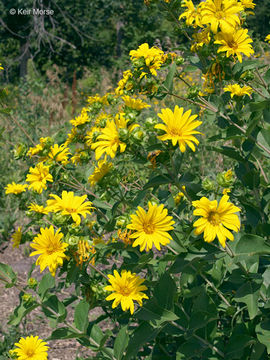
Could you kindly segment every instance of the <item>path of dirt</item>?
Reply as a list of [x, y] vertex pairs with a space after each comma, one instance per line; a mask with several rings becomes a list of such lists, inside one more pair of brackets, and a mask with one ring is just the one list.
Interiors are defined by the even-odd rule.
[[[69, 339], [67, 340], [59, 340], [49, 341], [48, 343], [50, 347], [48, 360], [76, 360], [76, 356], [80, 356], [80, 358], [95, 359], [95, 353], [90, 350], [83, 347], [74, 339]], [[10, 243], [5, 243], [0, 246], [0, 262], [10, 265], [20, 278], [26, 281], [28, 271], [30, 270], [32, 263], [36, 260], [23, 254], [28, 250], [26, 245], [21, 245], [19, 249], [13, 249]], [[19, 300], [18, 295], [20, 291], [15, 288], [6, 289], [0, 281], [0, 342], [2, 337], [1, 330], [8, 331], [8, 326], [7, 322], [15, 307], [19, 304]], [[24, 335], [37, 335], [41, 338], [44, 339], [50, 335], [51, 329], [48, 324], [41, 311], [37, 309], [28, 315], [24, 326], [20, 325], [20, 330], [26, 334]], [[91, 320], [93, 320], [102, 314], [102, 309], [95, 308], [89, 315]], [[39, 280], [42, 276], [39, 272], [39, 268], [36, 268], [33, 273], [33, 277]], [[72, 316], [70, 320], [72, 323]]]

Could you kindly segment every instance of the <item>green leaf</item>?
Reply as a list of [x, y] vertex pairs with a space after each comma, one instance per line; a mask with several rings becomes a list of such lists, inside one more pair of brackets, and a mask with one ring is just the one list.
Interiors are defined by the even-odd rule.
[[164, 83], [164, 87], [170, 92], [168, 93], [172, 93], [173, 89], [173, 80], [176, 70], [176, 62], [173, 62], [171, 65], [168, 73]]
[[179, 317], [173, 312], [160, 307], [156, 298], [152, 298], [151, 300], [147, 302], [147, 304], [143, 306], [140, 311], [136, 314], [138, 319], [141, 319], [146, 321], [150, 321], [152, 326], [154, 327], [158, 327], [163, 323], [167, 321], [174, 321], [178, 319]]
[[17, 275], [9, 265], [2, 263], [0, 263], [0, 279], [2, 278], [4, 281], [5, 279], [4, 283], [9, 282], [7, 283], [13, 284], [15, 283], [17, 279]]
[[164, 273], [160, 279], [154, 290], [154, 296], [157, 300], [158, 303], [160, 307], [164, 309], [171, 310], [173, 307], [174, 302], [174, 298], [176, 291], [176, 286], [174, 281], [171, 276], [167, 273]]
[[159, 175], [149, 180], [144, 186], [144, 190], [150, 188], [150, 187], [154, 187], [159, 185], [171, 183], [173, 181], [170, 178], [164, 175]]
[[56, 295], [51, 295], [42, 305], [42, 309], [46, 316], [50, 318], [57, 319], [58, 322], [62, 322], [66, 318], [67, 312], [65, 307], [63, 303], [59, 301]]
[[49, 289], [53, 288], [55, 285], [55, 278], [50, 274], [52, 273], [48, 273], [44, 275], [41, 280], [38, 287], [38, 293], [42, 300], [43, 299], [44, 299]]
[[250, 319], [252, 319], [257, 315], [259, 311], [258, 306], [258, 301], [260, 293], [261, 281], [248, 281], [240, 287], [236, 292], [235, 296], [235, 300], [238, 302], [242, 302], [246, 304], [249, 312]]
[[119, 332], [115, 340], [114, 347], [114, 356], [115, 356], [117, 360], [121, 360], [123, 356], [125, 350], [127, 346], [129, 341], [129, 337], [127, 329], [129, 329], [128, 328], [127, 324], [126, 326], [122, 327]]
[[235, 254], [238, 255], [244, 255], [251, 256], [261, 254], [270, 254], [270, 245], [266, 244], [264, 239], [263, 238], [256, 235], [248, 234], [244, 234], [237, 243], [235, 249]]
[[236, 160], [240, 162], [244, 162], [245, 161], [243, 157], [239, 155], [239, 151], [237, 151], [233, 148], [224, 146], [222, 148], [218, 148], [213, 146], [206, 146], [206, 148], [207, 150], [217, 152], [222, 154], [232, 159]]
[[251, 345], [254, 341], [254, 340], [251, 336], [244, 334], [235, 334], [230, 337], [229, 342], [226, 346], [226, 348], [225, 357], [229, 359], [238, 359], [242, 358], [243, 352], [245, 348], [246, 347]]
[[81, 334], [75, 332], [70, 329], [71, 328], [66, 327], [62, 327], [53, 331], [49, 337], [45, 340], [63, 339], [66, 339], [77, 338], [81, 336]]
[[76, 305], [74, 316], [74, 321], [76, 328], [84, 332], [86, 331], [89, 322], [88, 318], [88, 314], [90, 307], [89, 303], [84, 300], [81, 300], [77, 306]]
[[9, 319], [9, 320], [8, 324], [11, 325], [15, 326], [19, 325], [22, 319], [29, 313], [39, 306], [37, 303], [25, 303], [22, 299], [22, 297], [23, 293], [20, 293], [20, 301], [21, 301], [20, 305], [16, 307]]
[[131, 338], [128, 345], [126, 354], [123, 359], [125, 360], [129, 360], [137, 357], [139, 350], [143, 345], [152, 340], [156, 337], [161, 330], [161, 328], [156, 328], [154, 329], [149, 323], [145, 322], [143, 322], [138, 326], [132, 334]]
[[258, 324], [255, 329], [257, 334], [257, 337], [260, 342], [261, 343], [266, 346], [267, 350], [267, 353], [270, 354], [270, 320], [268, 320]]

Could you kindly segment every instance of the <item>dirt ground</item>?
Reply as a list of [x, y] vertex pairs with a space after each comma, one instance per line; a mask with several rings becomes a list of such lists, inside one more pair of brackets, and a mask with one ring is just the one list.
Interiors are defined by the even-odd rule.
[[[74, 339], [70, 339], [66, 340], [61, 340], [47, 341], [50, 348], [48, 352], [49, 356], [48, 357], [49, 360], [76, 360], [77, 356], [81, 358], [94, 359], [96, 354], [90, 350], [83, 347]], [[19, 277], [25, 281], [26, 281], [28, 272], [35, 259], [25, 255], [26, 249], [24, 244], [18, 249], [13, 249], [10, 243], [5, 243], [0, 246], [0, 262], [12, 266], [13, 270], [18, 273]], [[19, 300], [18, 295], [20, 291], [15, 288], [10, 288], [6, 289], [1, 281], [0, 283], [0, 343], [3, 336], [1, 330], [8, 331], [8, 326], [7, 322], [15, 307], [19, 304]], [[40, 338], [45, 339], [51, 334], [51, 329], [48, 324], [41, 311], [37, 309], [28, 315], [24, 324], [20, 326], [20, 331], [26, 335], [38, 335]], [[89, 315], [89, 319], [93, 320], [102, 314], [102, 309], [94, 309]], [[39, 268], [36, 268], [33, 273], [33, 277], [39, 280], [42, 276], [39, 272]], [[70, 320], [72, 323], [72, 316]]]

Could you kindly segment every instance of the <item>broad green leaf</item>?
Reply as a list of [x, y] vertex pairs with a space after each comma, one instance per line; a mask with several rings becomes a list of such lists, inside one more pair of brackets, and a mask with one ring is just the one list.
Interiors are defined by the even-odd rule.
[[161, 324], [167, 321], [174, 321], [178, 319], [178, 317], [174, 312], [164, 309], [161, 307], [159, 305], [156, 298], [152, 298], [144, 307], [140, 309], [140, 310], [137, 314], [137, 318], [140, 319], [147, 321], [150, 321], [153, 326], [153, 327], [157, 327]]
[[267, 353], [270, 354], [270, 320], [265, 320], [267, 321], [262, 322], [257, 325], [255, 329], [256, 331], [257, 337], [260, 342], [261, 343], [266, 346], [267, 350]]
[[248, 281], [240, 287], [236, 292], [235, 297], [234, 297], [237, 302], [242, 302], [246, 304], [249, 312], [250, 319], [252, 319], [257, 315], [259, 311], [258, 306], [258, 299], [259, 299], [261, 283], [259, 282], [252, 281]]
[[50, 318], [57, 319], [58, 322], [62, 322], [66, 318], [67, 312], [65, 307], [63, 303], [60, 301], [59, 300], [56, 295], [51, 295], [42, 305], [42, 309], [46, 316]]
[[7, 284], [6, 282], [10, 283], [8, 284], [13, 284], [15, 283], [17, 279], [17, 275], [9, 265], [2, 263], [0, 263], [0, 280], [3, 279], [5, 284]]
[[132, 334], [128, 345], [126, 355], [122, 358], [125, 360], [130, 360], [136, 358], [137, 355], [140, 348], [147, 343], [155, 338], [162, 329], [163, 328], [155, 328], [155, 329], [147, 322], [143, 322], [138, 326]]
[[173, 308], [174, 298], [176, 291], [176, 286], [174, 281], [171, 276], [167, 273], [164, 273], [161, 277], [158, 283], [155, 287], [154, 292], [154, 296], [157, 300], [157, 302], [161, 308], [165, 309], [170, 310]]
[[20, 294], [20, 299], [21, 303], [17, 306], [11, 315], [8, 323], [10, 325], [16, 326], [20, 324], [21, 320], [29, 313], [39, 306], [37, 303], [25, 303], [22, 299], [22, 297], [23, 293]]
[[70, 328], [66, 327], [62, 327], [53, 331], [50, 336], [46, 340], [62, 339], [66, 339], [77, 338], [81, 336], [83, 336], [82, 335], [71, 330]]
[[230, 338], [228, 343], [226, 347], [225, 357], [229, 359], [241, 359], [245, 348], [253, 343], [254, 343], [254, 338], [248, 335], [244, 334], [233, 334]]
[[237, 243], [235, 249], [235, 254], [238, 255], [244, 255], [251, 256], [261, 254], [270, 254], [270, 247], [265, 241], [263, 238], [256, 235], [248, 234], [244, 234]]
[[176, 70], [176, 62], [173, 62], [171, 65], [168, 73], [164, 83], [164, 87], [170, 92], [168, 93], [172, 93], [173, 89], [173, 81]]
[[55, 285], [55, 278], [50, 274], [52, 273], [48, 273], [44, 275], [41, 280], [38, 287], [38, 293], [41, 298], [44, 299], [49, 289], [53, 288]]
[[123, 356], [125, 350], [128, 344], [129, 339], [128, 330], [127, 331], [128, 327], [127, 325], [123, 327], [122, 327], [119, 332], [115, 340], [114, 347], [114, 356], [115, 356], [117, 360], [121, 360]]
[[84, 300], [81, 300], [77, 306], [76, 305], [74, 316], [74, 321], [76, 328], [82, 331], [83, 332], [85, 332], [89, 322], [88, 318], [88, 314], [90, 307], [89, 303]]
[[144, 186], [144, 190], [150, 188], [150, 187], [154, 187], [160, 185], [171, 183], [173, 181], [170, 178], [164, 175], [159, 175], [149, 180]]

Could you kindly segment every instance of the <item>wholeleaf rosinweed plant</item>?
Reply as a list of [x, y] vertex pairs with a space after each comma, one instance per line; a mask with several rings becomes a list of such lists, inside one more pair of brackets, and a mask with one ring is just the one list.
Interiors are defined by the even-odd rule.
[[[47, 136], [19, 156], [31, 158], [32, 163], [24, 182], [7, 184], [5, 194], [19, 198], [29, 220], [12, 235], [14, 246], [30, 241], [31, 256], [36, 256], [36, 264], [44, 274], [40, 283], [31, 277], [27, 286], [21, 286], [10, 266], [0, 264], [1, 278], [8, 287], [17, 286], [21, 291], [20, 302], [9, 322], [16, 326], [33, 309], [40, 308], [54, 326], [49, 339], [39, 339], [36, 333], [21, 339], [10, 352], [12, 359], [46, 359], [50, 352], [46, 342], [56, 339], [76, 338], [80, 344], [97, 352], [102, 359], [212, 359], [266, 359], [270, 353], [270, 257], [270, 190], [269, 186], [270, 130], [270, 68], [257, 58], [253, 59], [254, 51], [245, 23], [255, 6], [252, 0], [206, 0], [194, 5], [191, 0], [159, 0], [160, 5], [190, 40], [190, 48], [185, 51], [165, 53], [160, 49], [145, 43], [130, 52], [131, 67], [125, 71], [115, 90], [102, 96], [90, 96], [80, 115], [70, 121], [71, 127], [65, 141], [59, 143]], [[184, 75], [197, 69], [203, 81], [191, 86]], [[88, 316], [95, 307], [102, 308], [104, 315], [90, 322]], [[73, 285], [76, 290], [60, 300], [60, 291]], [[199, 166], [202, 151], [207, 154], [206, 171]], [[187, 93], [177, 93], [177, 83], [185, 82]], [[71, 306], [75, 308], [73, 323], [66, 319]], [[150, 8], [153, 1], [144, 1]], [[105, 318], [107, 330], [101, 325]]]

